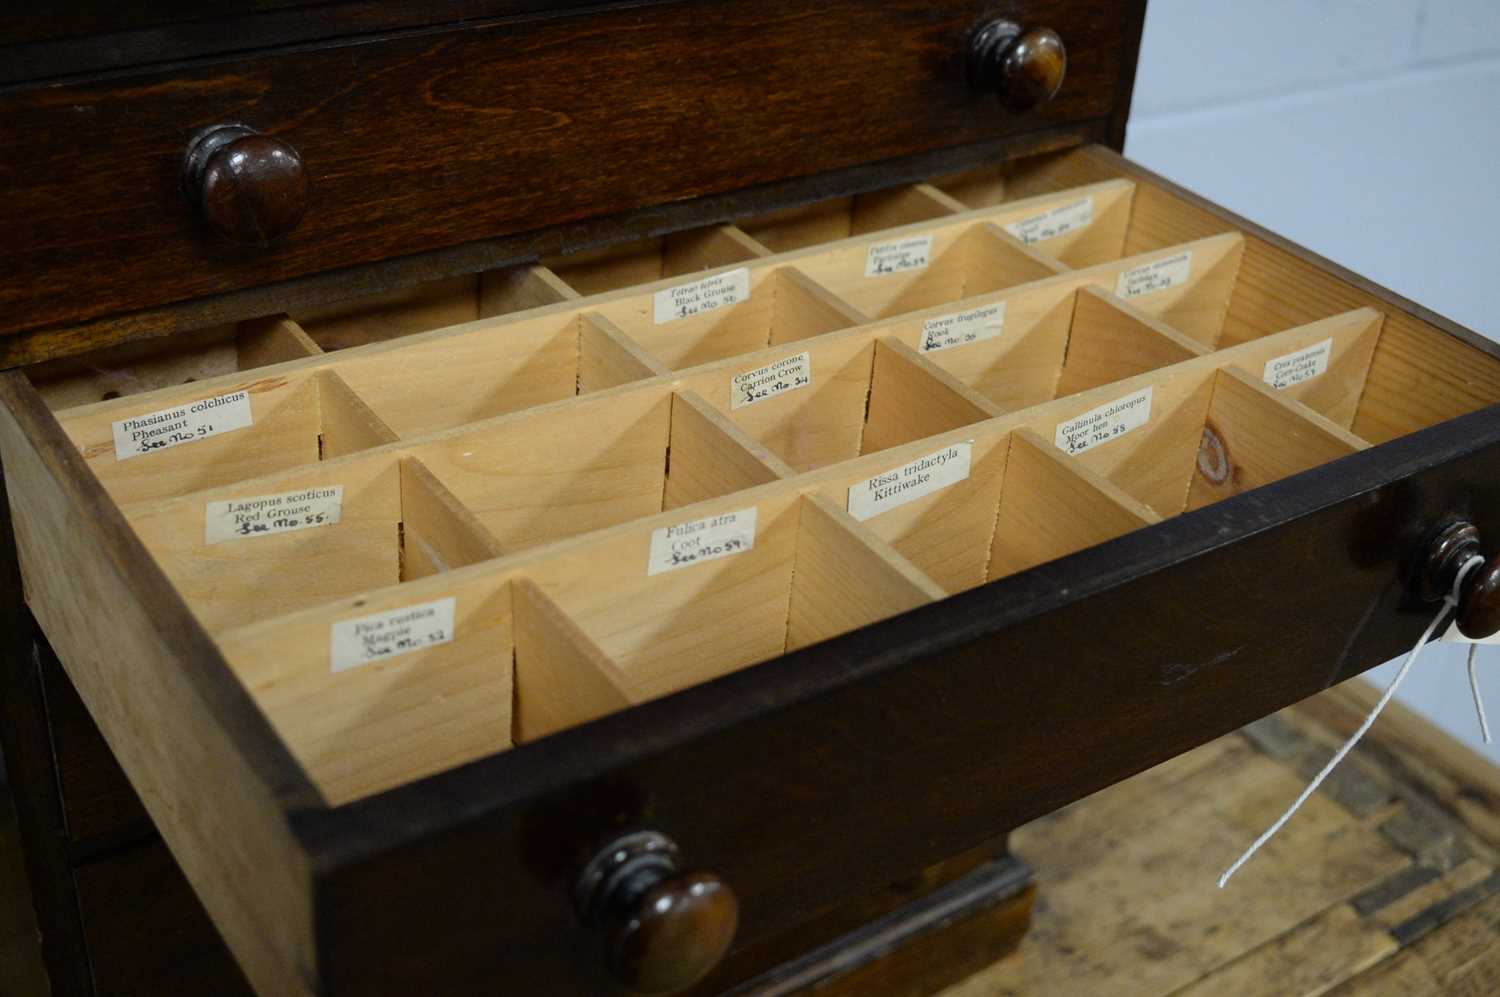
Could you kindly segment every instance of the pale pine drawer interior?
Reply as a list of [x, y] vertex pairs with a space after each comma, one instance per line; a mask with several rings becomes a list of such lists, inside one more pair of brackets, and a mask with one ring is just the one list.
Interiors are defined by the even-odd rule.
[[349, 801], [704, 681], [1028, 568], [1500, 400], [1500, 362], [1423, 323], [1085, 149], [650, 240], [206, 331], [164, 349], [141, 346], [35, 368], [30, 375], [71, 440], [328, 802]]

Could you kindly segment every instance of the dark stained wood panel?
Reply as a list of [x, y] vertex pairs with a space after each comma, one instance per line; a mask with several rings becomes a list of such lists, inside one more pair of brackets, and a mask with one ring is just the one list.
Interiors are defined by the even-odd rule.
[[[741, 946], [813, 916], [823, 906], [1053, 810], [1336, 683], [1408, 648], [1431, 617], [1432, 606], [1411, 604], [1400, 583], [1403, 565], [1434, 522], [1471, 516], [1485, 534], [1500, 533], [1500, 410], [1492, 408], [1449, 422], [682, 693], [332, 811], [295, 816], [320, 868], [321, 963], [330, 992], [364, 994], [424, 986], [463, 993], [497, 979], [607, 993], [567, 899], [569, 876], [586, 844], [623, 824], [668, 828], [686, 855], [735, 884], [741, 900]], [[470, 888], [480, 866], [495, 889]], [[377, 965], [365, 956], [372, 949], [390, 954]]]
[[[385, 259], [1107, 116], [1125, 97], [1120, 84], [1135, 46], [1130, 3], [1061, 2], [1012, 5], [1014, 15], [1051, 24], [1070, 47], [1069, 77], [1056, 101], [1023, 116], [1004, 111], [994, 99], [969, 92], [962, 73], [965, 39], [990, 6], [979, 2], [778, 2], [664, 4], [587, 15], [524, 19], [87, 84], [10, 91], [0, 101], [0, 214], [25, 235], [8, 240], [0, 262], [7, 333], [122, 313]], [[177, 186], [180, 153], [195, 129], [237, 119], [296, 146], [313, 179], [308, 215], [296, 232], [268, 250], [233, 250], [212, 240], [194, 219]]]

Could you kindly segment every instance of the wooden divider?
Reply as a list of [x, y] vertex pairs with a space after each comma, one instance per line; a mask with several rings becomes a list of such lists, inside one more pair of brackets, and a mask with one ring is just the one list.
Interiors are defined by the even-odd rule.
[[516, 743], [523, 743], [625, 708], [641, 699], [630, 681], [588, 635], [535, 584], [522, 577], [512, 583], [515, 642], [515, 703], [513, 736]]
[[1279, 394], [1259, 380], [1231, 367], [1217, 371], [1192, 478], [1187, 491], [1185, 509], [1192, 510], [1366, 448], [1370, 445], [1314, 411]]
[[1056, 386], [1057, 397], [1074, 394], [1174, 364], [1208, 352], [1206, 347], [1100, 287], [1085, 287], [1075, 293], [1072, 319], [1068, 331], [1067, 350]]
[[[507, 748], [511, 743], [513, 687], [513, 619], [510, 583], [468, 570], [433, 576], [402, 586], [378, 590], [221, 633], [215, 637], [226, 658], [288, 747], [334, 805]], [[445, 612], [450, 598], [454, 632], [441, 642], [345, 668], [330, 668], [330, 625], [352, 628], [359, 622], [394, 613]]]
[[1000, 500], [986, 580], [1004, 577], [1161, 521], [1161, 516], [1102, 477], [1062, 453], [1051, 443], [1027, 428], [1012, 433], [1004, 491]]
[[860, 447], [860, 453], [871, 453], [986, 420], [1000, 414], [1000, 410], [941, 368], [897, 339], [877, 340], [866, 408], [866, 423]]
[[177, 334], [166, 339], [152, 339], [123, 344], [77, 357], [69, 357], [29, 366], [24, 371], [50, 409], [62, 410], [125, 397], [176, 385], [188, 384], [322, 353], [321, 348], [290, 318], [280, 315]]
[[670, 454], [662, 508], [671, 509], [794, 476], [795, 471], [692, 391], [683, 391], [673, 395], [670, 437]]
[[666, 376], [669, 372], [663, 363], [644, 350], [603, 314], [586, 312], [579, 316], [579, 351], [577, 375], [577, 393], [581, 395], [655, 377]]
[[815, 494], [802, 501], [786, 638], [786, 650], [796, 650], [944, 597], [947, 593], [839, 506]]
[[479, 275], [478, 302], [476, 318], [490, 318], [577, 299], [582, 296], [547, 267], [534, 264], [484, 272]]
[[[599, 312], [613, 322], [624, 334], [670, 369], [684, 369], [762, 349], [769, 345], [804, 339], [860, 324], [864, 316], [832, 302], [826, 293], [812, 287], [806, 278], [785, 268], [752, 270], [744, 276], [746, 288], [737, 303], [686, 314], [676, 313], [657, 293], [599, 303]], [[732, 282], [735, 275], [720, 275], [721, 281]], [[684, 310], [702, 306], [689, 303]]]
[[499, 557], [505, 550], [470, 510], [465, 506], [417, 458], [400, 459], [401, 549], [400, 579], [410, 581]]
[[779, 253], [939, 218], [965, 210], [965, 206], [925, 183], [905, 187], [796, 206], [739, 222], [739, 227], [774, 252]]
[[744, 232], [731, 226], [714, 226], [626, 244], [552, 257], [544, 261], [565, 285], [585, 296], [593, 295], [751, 260], [770, 255], [771, 251]]

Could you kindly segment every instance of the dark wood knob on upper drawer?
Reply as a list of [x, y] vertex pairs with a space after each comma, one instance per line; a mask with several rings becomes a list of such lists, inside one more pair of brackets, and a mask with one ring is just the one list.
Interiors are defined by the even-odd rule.
[[291, 145], [241, 124], [222, 124], [203, 129], [193, 137], [184, 156], [182, 178], [185, 192], [211, 230], [226, 241], [241, 246], [263, 246], [293, 230], [303, 217], [307, 206], [308, 181], [301, 156]]
[[738, 927], [738, 901], [730, 886], [711, 872], [683, 872], [676, 844], [653, 830], [622, 835], [597, 853], [586, 865], [575, 886], [575, 901], [584, 919], [604, 933], [606, 966], [612, 976], [631, 991], [642, 994], [672, 994], [688, 988], [708, 974], [726, 954]]
[[998, 94], [1004, 104], [1013, 110], [1024, 111], [1053, 98], [1061, 87], [1065, 77], [1067, 60], [1065, 45], [1055, 31], [1044, 27], [1023, 28], [1011, 20], [999, 19], [986, 24], [974, 32], [970, 40], [969, 65], [970, 84], [977, 89]]
[[1456, 521], [1443, 526], [1430, 536], [1420, 568], [1420, 593], [1425, 599], [1434, 600], [1448, 596], [1462, 574], [1454, 620], [1463, 635], [1473, 640], [1484, 639], [1500, 632], [1500, 557], [1492, 555], [1469, 567], [1474, 560], [1482, 557], [1481, 543], [1478, 529], [1470, 522]]

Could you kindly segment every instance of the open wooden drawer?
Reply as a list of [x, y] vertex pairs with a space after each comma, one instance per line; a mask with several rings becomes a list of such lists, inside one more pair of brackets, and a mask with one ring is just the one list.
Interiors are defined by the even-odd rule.
[[1094, 147], [621, 247], [203, 333], [166, 351], [119, 353], [4, 375], [0, 446], [28, 604], [250, 981], [263, 993], [608, 992], [596, 941], [575, 910], [575, 879], [596, 848], [628, 830], [660, 831], [739, 896], [737, 947], [706, 989], [732, 986], [760, 969], [746, 953], [836, 903], [933, 863], [1388, 658], [1416, 637], [1429, 613], [1403, 578], [1430, 528], [1456, 514], [1500, 532], [1500, 355], [1482, 342]]

